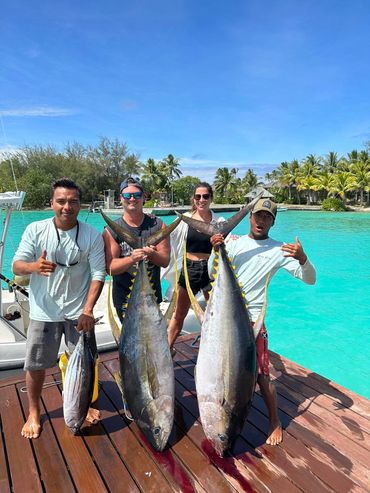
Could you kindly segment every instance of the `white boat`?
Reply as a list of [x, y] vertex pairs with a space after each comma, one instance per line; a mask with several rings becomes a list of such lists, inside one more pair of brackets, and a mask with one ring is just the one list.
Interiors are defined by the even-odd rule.
[[[26, 343], [29, 320], [29, 304], [26, 289], [24, 294], [17, 289], [11, 280], [8, 289], [0, 289], [0, 370], [5, 370], [23, 367], [25, 356]], [[98, 350], [100, 352], [116, 349], [116, 344], [112, 335], [108, 317], [108, 285], [106, 281], [101, 295], [94, 309], [94, 315], [97, 320], [95, 327], [96, 338]], [[0, 210], [5, 211], [4, 225], [0, 242], [0, 275], [2, 271], [4, 250], [11, 215], [14, 210], [20, 210], [25, 196], [25, 192], [6, 192], [0, 194]], [[185, 321], [183, 332], [193, 332], [200, 329], [194, 313], [191, 309]], [[163, 302], [160, 307], [164, 313], [169, 303]], [[63, 341], [60, 348], [60, 354], [64, 352], [66, 348]], [[119, 327], [120, 325], [119, 318], [115, 318]]]

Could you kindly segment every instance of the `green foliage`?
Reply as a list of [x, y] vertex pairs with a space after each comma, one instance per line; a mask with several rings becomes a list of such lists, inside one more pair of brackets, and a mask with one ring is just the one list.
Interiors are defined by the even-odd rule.
[[322, 209], [326, 211], [345, 211], [347, 210], [342, 200], [335, 198], [326, 198], [322, 203]]
[[195, 187], [199, 182], [199, 178], [191, 176], [185, 176], [172, 182], [172, 186], [174, 195], [174, 201], [181, 204], [189, 205], [191, 200], [192, 195]]

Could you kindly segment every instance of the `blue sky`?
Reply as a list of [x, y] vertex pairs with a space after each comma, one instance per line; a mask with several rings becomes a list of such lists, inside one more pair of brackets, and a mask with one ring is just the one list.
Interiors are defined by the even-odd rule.
[[171, 153], [181, 161], [183, 173], [212, 181], [217, 168], [223, 166], [238, 167], [241, 177], [249, 166], [261, 177], [284, 160], [301, 159], [308, 154], [324, 155], [330, 151], [345, 154], [353, 149], [362, 149], [370, 137], [370, 29], [369, 0], [224, 0], [155, 0], [62, 1], [3, 0], [0, 21], [0, 148], [16, 148], [23, 145], [50, 144], [62, 149], [69, 142], [96, 145], [100, 136], [120, 139], [144, 161], [148, 158], [160, 159]]

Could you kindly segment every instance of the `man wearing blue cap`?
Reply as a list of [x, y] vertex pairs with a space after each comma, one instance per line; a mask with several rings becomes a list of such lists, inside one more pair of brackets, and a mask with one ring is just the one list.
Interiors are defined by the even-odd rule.
[[[170, 258], [170, 247], [169, 238], [165, 239], [155, 246], [147, 246], [133, 250], [126, 242], [122, 242], [110, 228], [106, 227], [103, 234], [105, 249], [107, 273], [111, 272], [113, 279], [113, 304], [122, 323], [124, 308], [133, 278], [132, 273], [136, 263], [142, 260], [147, 260], [158, 303], [162, 302], [162, 296], [160, 280], [160, 268], [168, 266]], [[123, 216], [115, 221], [120, 225], [135, 235], [144, 239], [165, 226], [162, 220], [153, 215], [144, 213], [143, 206], [145, 197], [143, 188], [140, 182], [130, 176], [120, 184], [121, 201], [123, 208]]]

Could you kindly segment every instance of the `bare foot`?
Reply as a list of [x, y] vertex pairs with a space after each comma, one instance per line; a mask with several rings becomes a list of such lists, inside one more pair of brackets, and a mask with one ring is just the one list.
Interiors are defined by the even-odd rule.
[[94, 408], [92, 408], [90, 407], [87, 414], [86, 418], [86, 422], [87, 421], [93, 424], [97, 424], [100, 420], [101, 418], [101, 414], [99, 410]]
[[266, 444], [273, 445], [277, 445], [282, 442], [283, 438], [283, 434], [282, 427], [280, 422], [278, 422], [270, 425], [270, 427], [268, 437], [266, 441]]
[[41, 430], [40, 418], [30, 415], [29, 416], [27, 420], [22, 429], [21, 433], [23, 437], [31, 439], [35, 439], [39, 437]]

